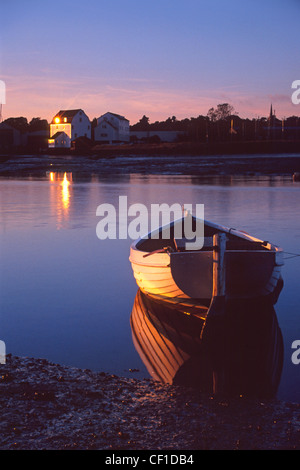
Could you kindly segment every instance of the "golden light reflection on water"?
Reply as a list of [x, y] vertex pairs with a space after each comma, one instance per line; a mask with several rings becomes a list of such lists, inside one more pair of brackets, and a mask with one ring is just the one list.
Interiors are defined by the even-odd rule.
[[67, 178], [67, 174], [65, 172], [64, 175], [62, 183], [62, 203], [64, 207], [65, 211], [66, 210], [69, 208], [70, 200], [70, 192], [69, 187], [70, 183]]
[[50, 189], [51, 207], [56, 209], [55, 210], [57, 221], [57, 227], [58, 229], [62, 228], [63, 224], [69, 219], [69, 214], [71, 197], [71, 193], [70, 189], [72, 182], [72, 172], [66, 172], [62, 173], [58, 172], [49, 172], [49, 180], [51, 184]]

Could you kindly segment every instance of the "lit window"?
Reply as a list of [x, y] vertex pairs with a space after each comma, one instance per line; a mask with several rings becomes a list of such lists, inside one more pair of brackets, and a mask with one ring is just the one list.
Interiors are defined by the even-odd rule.
[[65, 116], [64, 121], [65, 122], [67, 122], [67, 118]]

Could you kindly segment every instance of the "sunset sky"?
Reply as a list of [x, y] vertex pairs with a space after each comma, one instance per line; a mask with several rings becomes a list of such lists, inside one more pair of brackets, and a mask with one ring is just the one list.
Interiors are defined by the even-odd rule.
[[300, 114], [300, 106], [291, 102], [291, 83], [300, 78], [300, 0], [156, 0], [60, 0], [16, 0], [0, 1], [0, 79], [6, 83], [6, 104], [2, 107], [3, 118], [25, 116], [30, 121], [34, 116], [50, 120], [59, 109], [83, 108], [91, 120], [109, 111], [125, 115], [133, 125], [145, 114], [154, 122], [174, 115], [179, 119], [206, 115], [209, 108], [225, 102], [231, 103], [241, 117], [259, 117], [268, 115], [271, 102], [279, 118]]

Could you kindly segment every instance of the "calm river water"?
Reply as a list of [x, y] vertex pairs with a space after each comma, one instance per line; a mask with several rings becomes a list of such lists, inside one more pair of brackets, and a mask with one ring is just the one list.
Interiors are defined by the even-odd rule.
[[[290, 257], [289, 253], [300, 253], [300, 184], [285, 178], [266, 177], [236, 178], [226, 180], [210, 179], [204, 183], [192, 177], [184, 176], [145, 176], [136, 174], [113, 179], [96, 176], [84, 180], [76, 179], [72, 173], [46, 173], [44, 178], [0, 179], [1, 197], [1, 262], [0, 266], [1, 284], [1, 318], [0, 339], [6, 343], [6, 352], [21, 356], [45, 358], [58, 363], [140, 378], [150, 376], [133, 345], [129, 320], [137, 288], [128, 258], [131, 239], [99, 240], [96, 235], [98, 219], [95, 208], [104, 203], [114, 204], [118, 212], [119, 195], [127, 196], [128, 204], [141, 203], [149, 207], [154, 203], [204, 204], [205, 217], [214, 222], [244, 230], [257, 237], [282, 246], [286, 252], [285, 257]], [[292, 342], [300, 339], [299, 307], [300, 303], [300, 257], [286, 259], [283, 269], [284, 287], [275, 309], [284, 340], [284, 366], [278, 393], [279, 399], [300, 401], [300, 366], [292, 363]], [[124, 232], [126, 220], [122, 216], [118, 221]]]

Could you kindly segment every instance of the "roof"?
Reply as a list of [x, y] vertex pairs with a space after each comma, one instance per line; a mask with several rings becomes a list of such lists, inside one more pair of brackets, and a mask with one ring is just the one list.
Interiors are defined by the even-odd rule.
[[49, 139], [54, 139], [54, 140], [59, 137], [59, 136], [63, 134], [67, 137], [68, 137], [66, 133], [62, 131], [56, 133]]
[[[119, 129], [114, 125], [112, 125], [114, 124], [107, 119], [105, 117], [104, 120], [105, 124], [107, 124], [113, 128], [113, 129], [117, 131]], [[102, 122], [101, 125], [103, 122], [102, 120]]]
[[0, 128], [5, 129], [12, 129], [16, 130], [18, 129], [14, 129], [16, 128], [12, 126], [7, 124], [5, 121], [2, 121], [0, 124]]
[[0, 123], [0, 129], [3, 130], [8, 130], [12, 131], [11, 130], [15, 132], [21, 133], [21, 131], [15, 127], [9, 124], [8, 124], [4, 121]]
[[104, 115], [100, 116], [101, 117], [105, 116], [105, 114], [110, 114], [114, 116], [120, 120], [128, 121], [129, 123], [129, 120], [125, 118], [125, 117], [115, 113], [109, 112], [105, 113]]
[[75, 115], [81, 111], [84, 115], [85, 114], [83, 110], [81, 109], [75, 109], [71, 110], [60, 110], [54, 117], [52, 121], [53, 122], [56, 117], [63, 118], [67, 118], [69, 123], [69, 119], [70, 121], [71, 122]]

